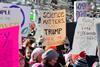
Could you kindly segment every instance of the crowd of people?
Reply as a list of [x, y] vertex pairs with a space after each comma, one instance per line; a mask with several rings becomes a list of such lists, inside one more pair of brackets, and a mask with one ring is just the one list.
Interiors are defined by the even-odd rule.
[[[21, 47], [23, 48], [19, 49], [20, 58], [19, 62], [20, 60], [20, 67], [100, 67], [99, 62], [98, 64], [99, 60], [97, 55], [93, 56], [91, 56], [87, 55], [85, 51], [82, 51], [77, 54], [72, 54], [71, 51], [72, 47], [70, 47], [70, 42], [69, 44], [67, 40], [69, 39], [65, 38], [65, 39], [63, 43], [64, 44], [59, 44], [58, 46], [54, 46], [55, 44], [52, 46], [43, 46], [44, 39], [42, 35], [41, 35], [39, 40], [37, 41], [38, 40], [34, 37], [36, 33], [37, 28], [36, 30], [35, 27], [37, 26], [33, 23], [34, 24], [30, 25], [30, 29], [31, 27], [30, 31], [31, 31], [29, 35], [25, 38], [22, 38], [22, 43]], [[74, 18], [75, 17], [71, 16], [66, 20], [69, 22], [74, 22]]]
[[[28, 35], [28, 37], [23, 39], [22, 48], [20, 49], [19, 50], [20, 61], [19, 59], [20, 63], [20, 67], [99, 67], [98, 62], [99, 62], [98, 57], [99, 56], [88, 56], [85, 51], [83, 51], [78, 54], [72, 54], [70, 51], [68, 46], [69, 46], [69, 45], [65, 43], [57, 46], [52, 46], [46, 47], [48, 46], [43, 46], [43, 41], [41, 37], [43, 36], [39, 37], [41, 38], [40, 41], [41, 42], [36, 43], [36, 39], [32, 36]], [[65, 48], [65, 46], [68, 47], [68, 48]]]

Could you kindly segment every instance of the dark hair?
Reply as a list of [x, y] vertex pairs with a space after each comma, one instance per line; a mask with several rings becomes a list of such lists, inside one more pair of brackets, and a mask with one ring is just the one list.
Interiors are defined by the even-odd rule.
[[51, 3], [58, 4], [57, 0], [52, 0]]
[[42, 63], [47, 65], [49, 61], [52, 61], [50, 60], [45, 59], [42, 61], [44, 62]]
[[44, 67], [46, 67], [51, 64], [47, 63], [51, 60], [43, 60]]
[[64, 44], [57, 46], [57, 50], [65, 50], [64, 45]]

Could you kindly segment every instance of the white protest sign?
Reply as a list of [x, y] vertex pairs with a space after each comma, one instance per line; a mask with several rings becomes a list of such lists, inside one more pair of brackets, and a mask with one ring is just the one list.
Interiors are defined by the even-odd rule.
[[48, 46], [52, 45], [56, 45], [55, 46], [63, 44], [64, 40], [66, 36], [66, 15], [65, 10], [57, 10], [53, 11], [42, 11], [41, 15], [42, 13], [42, 21], [41, 26], [42, 24], [43, 35], [45, 39], [44, 44], [44, 45]]
[[[21, 10], [18, 8], [19, 9], [13, 8], [0, 8], [0, 23], [6, 23], [4, 24], [9, 23], [11, 24], [9, 25], [14, 25], [15, 23], [15, 25], [20, 23], [21, 18], [20, 15], [22, 13], [17, 13]], [[0, 28], [6, 28], [6, 25], [2, 25], [1, 27], [0, 25]], [[16, 21], [16, 19], [17, 19], [17, 20]]]
[[74, 22], [77, 22], [77, 19], [80, 17], [86, 17], [87, 16], [87, 12], [90, 8], [90, 6], [87, 1], [75, 1], [74, 4]]
[[[19, 18], [20, 16], [21, 20], [20, 18], [21, 28], [21, 36], [23, 37], [27, 37], [27, 36], [29, 32], [29, 25], [30, 21], [29, 17], [31, 9], [31, 7], [19, 5], [11, 4], [4, 3], [0, 3], [0, 7], [3, 8], [17, 8], [15, 9], [19, 8], [21, 10], [16, 12], [21, 13], [20, 14]], [[17, 14], [15, 12], [14, 16], [17, 16]], [[12, 15], [12, 17], [13, 17], [13, 16]], [[17, 21], [17, 20], [16, 19], [16, 21]]]
[[[21, 19], [20, 14], [22, 13], [17, 13], [21, 10], [18, 8], [19, 9], [14, 8], [10, 9], [12, 8], [0, 8], [0, 23], [6, 23], [19, 24]], [[1, 25], [0, 27], [1, 29]], [[4, 27], [4, 26], [3, 25], [3, 27]]]
[[72, 53], [75, 53], [76, 54], [82, 51], [87, 51], [85, 52], [89, 55], [96, 55], [96, 48], [98, 44], [97, 41], [96, 25], [97, 24], [95, 23], [100, 23], [99, 20], [100, 22], [100, 19], [85, 17], [80, 17], [78, 20], [78, 22], [76, 28], [73, 42]]

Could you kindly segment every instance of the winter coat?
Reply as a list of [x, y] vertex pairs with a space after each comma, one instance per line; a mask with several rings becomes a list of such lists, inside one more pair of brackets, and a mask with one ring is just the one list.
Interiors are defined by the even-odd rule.
[[86, 59], [80, 58], [75, 62], [75, 67], [89, 67], [87, 63]]

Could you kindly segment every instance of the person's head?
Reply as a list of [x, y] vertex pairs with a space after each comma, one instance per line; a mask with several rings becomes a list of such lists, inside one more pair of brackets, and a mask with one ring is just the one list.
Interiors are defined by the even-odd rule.
[[27, 59], [30, 59], [31, 51], [29, 47], [26, 47], [25, 51], [25, 55]]
[[43, 52], [42, 58], [44, 61], [44, 65], [46, 63], [52, 66], [56, 65], [54, 64], [57, 63], [57, 62], [59, 55], [56, 51], [57, 50], [49, 49], [44, 53]]
[[63, 53], [64, 54], [66, 52], [64, 44], [59, 45], [57, 47], [57, 51], [59, 51]]
[[40, 63], [36, 63], [31, 66], [33, 67], [42, 67], [44, 66]]
[[83, 51], [79, 53], [79, 56], [82, 58], [86, 58], [86, 54], [85, 51]]
[[41, 62], [42, 60], [42, 55], [44, 52], [45, 51], [41, 48], [35, 48], [32, 53], [31, 56], [30, 62]]

